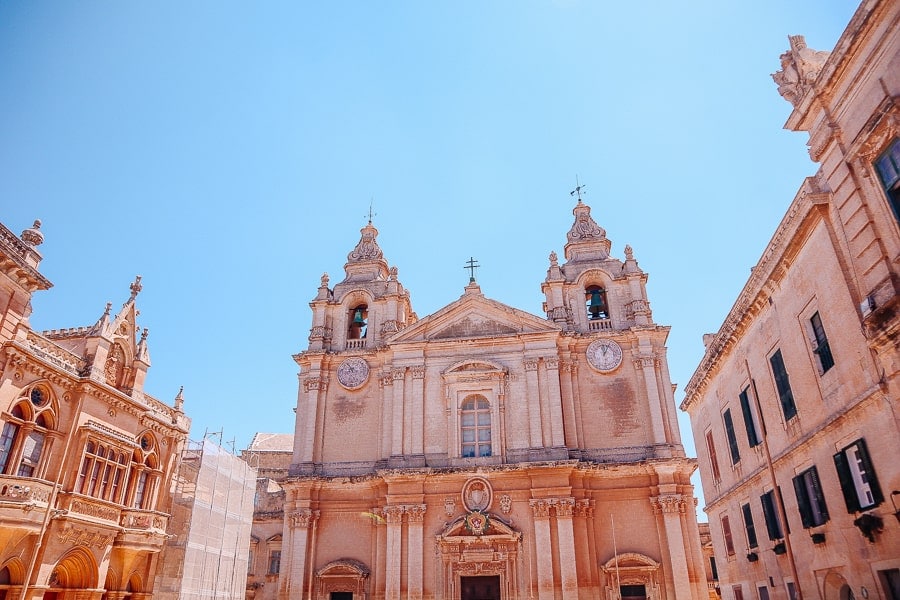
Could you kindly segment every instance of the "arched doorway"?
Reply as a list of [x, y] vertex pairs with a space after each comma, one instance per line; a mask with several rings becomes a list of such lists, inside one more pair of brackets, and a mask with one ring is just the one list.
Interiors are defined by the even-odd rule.
[[601, 567], [606, 579], [605, 589], [607, 600], [657, 600], [661, 598], [659, 576], [660, 564], [649, 557], [638, 553], [624, 553], [613, 557]]
[[340, 559], [329, 563], [316, 572], [316, 599], [321, 600], [366, 600], [368, 596], [368, 580], [370, 572], [367, 566], [355, 559]]
[[843, 576], [836, 572], [832, 571], [827, 573], [823, 581], [823, 590], [824, 600], [856, 600], [852, 590]]
[[98, 582], [98, 566], [91, 552], [85, 548], [79, 547], [68, 552], [57, 564], [51, 573], [47, 583], [48, 587], [43, 596], [44, 600], [74, 600], [78, 591], [85, 590], [96, 590]]

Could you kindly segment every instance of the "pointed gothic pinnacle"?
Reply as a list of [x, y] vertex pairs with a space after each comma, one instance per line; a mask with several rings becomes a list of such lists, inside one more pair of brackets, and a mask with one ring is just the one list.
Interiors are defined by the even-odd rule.
[[139, 293], [142, 289], [141, 281], [142, 277], [141, 275], [137, 275], [135, 280], [129, 287], [131, 291], [131, 295], [129, 300], [134, 300]]
[[180, 386], [179, 392], [177, 394], [174, 400], [174, 408], [179, 411], [182, 410], [184, 402], [183, 391], [183, 386]]

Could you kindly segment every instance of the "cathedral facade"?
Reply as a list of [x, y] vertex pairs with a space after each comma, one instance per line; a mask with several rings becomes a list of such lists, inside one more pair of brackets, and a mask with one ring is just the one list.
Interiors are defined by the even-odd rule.
[[345, 262], [345, 278], [331, 288], [326, 274], [311, 305], [313, 316], [308, 348], [295, 356], [300, 372], [293, 454], [285, 488], [278, 597], [338, 600], [409, 599], [696, 599], [708, 597], [690, 477], [697, 463], [684, 455], [664, 346], [670, 328], [654, 323], [645, 289], [647, 278], [627, 246], [624, 261], [610, 255], [611, 243], [579, 198], [564, 250], [563, 264], [553, 252], [544, 283], [546, 317], [539, 317], [485, 297], [473, 277], [460, 298], [421, 320], [414, 314], [408, 293], [376, 243], [377, 231], [370, 221]]

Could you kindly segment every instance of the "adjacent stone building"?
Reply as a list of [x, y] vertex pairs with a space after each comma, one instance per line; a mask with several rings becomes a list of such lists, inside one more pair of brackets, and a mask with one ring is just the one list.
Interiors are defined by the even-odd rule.
[[647, 277], [626, 245], [623, 260], [611, 256], [611, 242], [579, 198], [564, 249], [564, 264], [551, 252], [543, 290], [547, 317], [539, 317], [485, 297], [473, 276], [458, 300], [419, 320], [395, 267], [389, 267], [376, 241], [377, 231], [370, 221], [346, 261], [344, 279], [332, 287], [326, 274], [311, 305], [313, 316], [308, 348], [294, 357], [301, 370], [293, 453], [285, 490], [278, 597], [336, 600], [409, 599], [702, 599], [708, 595], [690, 480], [696, 461], [685, 456], [678, 427], [665, 345], [670, 328], [654, 322], [646, 293]]
[[793, 109], [785, 127], [809, 133], [809, 156], [821, 165], [816, 175], [804, 181], [720, 330], [705, 338], [706, 354], [687, 387], [682, 409], [690, 412], [723, 598], [733, 599], [823, 598], [827, 600], [857, 598], [900, 599], [900, 299], [900, 10], [896, 0], [865, 0], [831, 53], [811, 51], [800, 36], [792, 36], [774, 79]]
[[38, 221], [19, 237], [0, 224], [0, 600], [42, 598], [46, 600], [150, 598], [159, 553], [165, 541], [170, 507], [168, 487], [190, 427], [179, 395], [173, 408], [143, 392], [150, 363], [146, 329], [138, 328], [135, 301], [141, 289], [140, 277], [131, 286], [131, 293], [119, 311], [113, 314], [110, 303], [94, 325], [46, 332], [33, 331], [29, 323], [32, 293], [49, 289], [52, 284], [37, 270], [42, 258], [37, 248], [43, 240]]

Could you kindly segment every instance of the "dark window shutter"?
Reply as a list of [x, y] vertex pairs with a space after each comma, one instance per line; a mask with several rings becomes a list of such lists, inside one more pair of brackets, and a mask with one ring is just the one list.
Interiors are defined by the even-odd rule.
[[879, 505], [884, 501], [884, 497], [879, 485], [878, 480], [867, 449], [866, 443], [864, 439], [858, 439], [857, 443], [859, 450], [859, 455], [866, 473], [866, 477], [873, 497], [873, 507]]
[[859, 511], [860, 507], [857, 494], [846, 456], [843, 450], [833, 456], [835, 465], [848, 513], [854, 513]]
[[793, 397], [788, 377], [781, 352], [778, 349], [770, 358], [770, 365], [771, 365], [785, 420], [789, 420], [798, 414]]
[[780, 530], [777, 519], [773, 493], [771, 491], [762, 495], [760, 498], [763, 510], [768, 536], [771, 541], [779, 538]]
[[748, 439], [748, 443], [750, 447], [754, 447], [761, 443], [753, 419], [753, 414], [751, 411], [748, 389], [747, 387], [739, 395], [741, 407]]
[[802, 524], [803, 528], [809, 528], [813, 526], [813, 518], [810, 506], [810, 500], [807, 493], [804, 481], [804, 476], [802, 474], [792, 479]]
[[741, 506], [748, 540], [748, 544], [750, 548], [758, 548], [758, 542], [755, 531], [751, 508], [749, 504], [745, 504]]
[[822, 520], [820, 524], [827, 522], [830, 518], [828, 512], [827, 506], [824, 495], [818, 475], [816, 466], [810, 469], [810, 479], [815, 495], [815, 501], [821, 514]]
[[740, 460], [740, 454], [738, 444], [730, 411], [730, 409], [728, 409], [724, 412], [723, 417], [730, 453], [732, 464], [737, 464]]

